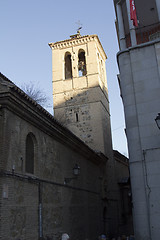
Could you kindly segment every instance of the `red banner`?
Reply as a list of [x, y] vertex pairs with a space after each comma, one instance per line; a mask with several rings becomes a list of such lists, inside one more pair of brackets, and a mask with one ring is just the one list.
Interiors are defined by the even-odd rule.
[[136, 11], [135, 4], [134, 0], [130, 0], [130, 19], [133, 20], [133, 25], [137, 27], [138, 25]]

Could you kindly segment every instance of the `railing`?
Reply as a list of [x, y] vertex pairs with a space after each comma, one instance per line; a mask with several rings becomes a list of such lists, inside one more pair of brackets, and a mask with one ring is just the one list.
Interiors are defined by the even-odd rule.
[[[160, 38], [160, 23], [155, 23], [157, 24], [154, 24], [142, 27], [138, 27], [134, 30], [136, 30], [136, 33], [137, 45], [151, 41], [155, 39]], [[126, 48], [131, 47], [131, 43], [130, 34], [129, 34], [125, 36], [126, 38], [126, 45], [128, 47]]]

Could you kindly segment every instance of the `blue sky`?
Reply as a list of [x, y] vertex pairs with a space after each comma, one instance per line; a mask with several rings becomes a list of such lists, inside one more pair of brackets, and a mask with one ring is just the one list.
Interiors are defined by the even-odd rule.
[[76, 22], [81, 21], [83, 29], [82, 27], [81, 35], [97, 34], [99, 37], [108, 58], [106, 64], [109, 94], [111, 117], [112, 131], [113, 147], [123, 154], [127, 155], [127, 145], [124, 130], [125, 127], [122, 101], [121, 101], [117, 79], [118, 69], [116, 59], [116, 54], [118, 51], [118, 45], [115, 27], [115, 17], [114, 8], [112, 0], [101, 0], [97, 1], [85, 0], [77, 1], [70, 0], [66, 1], [44, 0], [5, 0], [0, 3], [1, 14], [0, 15], [0, 71], [16, 84], [21, 87], [25, 83], [34, 82], [39, 88], [43, 89], [52, 101], [52, 68], [51, 49], [49, 48], [48, 43], [68, 39], [70, 35], [75, 34], [77, 27]]

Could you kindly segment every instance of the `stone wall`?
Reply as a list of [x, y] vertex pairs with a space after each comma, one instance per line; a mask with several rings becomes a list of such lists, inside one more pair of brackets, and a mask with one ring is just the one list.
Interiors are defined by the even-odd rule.
[[[101, 196], [103, 173], [103, 168], [105, 161], [68, 130], [55, 121], [53, 117], [31, 100], [18, 89], [13, 86], [7, 87], [3, 93], [0, 83], [0, 105], [1, 103], [0, 115], [1, 129], [0, 127], [1, 147], [0, 194], [0, 216], [1, 220], [0, 229], [0, 239], [7, 240], [31, 240], [42, 239], [41, 236], [45, 239], [60, 239], [61, 234], [66, 232], [74, 239], [97, 239], [97, 236], [102, 233], [103, 229], [102, 206]], [[34, 137], [34, 151], [35, 155], [34, 164], [34, 174], [26, 173], [25, 168], [26, 137], [30, 132]], [[73, 178], [73, 168], [76, 164], [80, 165], [80, 174], [78, 177], [65, 184], [64, 178]], [[40, 215], [40, 208], [42, 212]]]

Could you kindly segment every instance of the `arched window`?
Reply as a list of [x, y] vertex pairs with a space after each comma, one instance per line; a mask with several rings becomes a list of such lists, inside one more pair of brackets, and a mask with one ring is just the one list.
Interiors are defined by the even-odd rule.
[[84, 76], [87, 74], [86, 65], [85, 53], [84, 50], [80, 49], [82, 50], [79, 50], [78, 57], [78, 65], [79, 77]]
[[73, 78], [72, 77], [72, 68], [71, 55], [68, 51], [65, 55], [65, 79]]
[[34, 135], [31, 133], [29, 133], [26, 138], [26, 149], [25, 164], [25, 172], [33, 174], [34, 172], [34, 166], [35, 154], [35, 150]]

